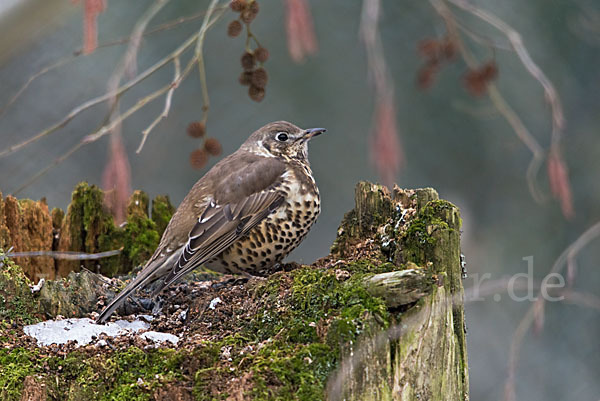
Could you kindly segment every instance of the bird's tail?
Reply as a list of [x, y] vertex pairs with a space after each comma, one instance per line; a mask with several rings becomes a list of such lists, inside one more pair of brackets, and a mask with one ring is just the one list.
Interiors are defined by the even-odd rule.
[[170, 258], [166, 260], [162, 259], [152, 261], [140, 272], [138, 274], [104, 309], [96, 320], [96, 323], [100, 324], [105, 322], [125, 300], [125, 299], [139, 288], [143, 288], [146, 284], [164, 275], [164, 266], [168, 264], [170, 260]]

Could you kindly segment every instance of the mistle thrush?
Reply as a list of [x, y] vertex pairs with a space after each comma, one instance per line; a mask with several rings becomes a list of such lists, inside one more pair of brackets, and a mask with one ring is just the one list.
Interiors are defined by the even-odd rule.
[[252, 275], [259, 275], [278, 263], [302, 241], [320, 213], [320, 197], [308, 160], [308, 142], [311, 138], [324, 132], [322, 128], [304, 130], [286, 121], [277, 121], [266, 125], [252, 134], [237, 151], [217, 163], [193, 186], [172, 217], [154, 254], [139, 273], [100, 314], [96, 322], [105, 322], [127, 297], [137, 289], [142, 288], [155, 281], [160, 279], [155, 295], [197, 267], [202, 265], [216, 272]]

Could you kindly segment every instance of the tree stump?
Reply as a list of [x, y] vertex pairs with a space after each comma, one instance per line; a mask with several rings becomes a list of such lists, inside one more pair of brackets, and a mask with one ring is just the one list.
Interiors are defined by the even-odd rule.
[[405, 269], [371, 276], [365, 280], [366, 289], [374, 295], [383, 298], [394, 315], [392, 326], [383, 331], [373, 330], [361, 338], [358, 344], [347, 349], [339, 371], [329, 381], [330, 400], [468, 400], [468, 369], [463, 302], [462, 271], [460, 256], [460, 219], [458, 209], [450, 203], [439, 199], [437, 192], [432, 189], [402, 190], [396, 187], [392, 195], [383, 187], [364, 182], [357, 185], [355, 194], [356, 208], [345, 216], [333, 249], [342, 255], [357, 251], [355, 245], [366, 238], [379, 237], [383, 252], [396, 265]]
[[[132, 275], [110, 280], [88, 270], [70, 273], [66, 279], [49, 283], [34, 293], [28, 290], [31, 284], [17, 265], [0, 253], [0, 338], [4, 346], [0, 351], [0, 399], [13, 400], [33, 391], [22, 384], [44, 385], [39, 399], [164, 399], [170, 394], [182, 400], [413, 400], [468, 400], [468, 374], [460, 256], [460, 219], [457, 207], [440, 199], [433, 189], [403, 190], [397, 187], [391, 192], [383, 186], [362, 182], [357, 185], [355, 195], [356, 207], [344, 216], [330, 255], [306, 267], [291, 262], [266, 279], [205, 281], [209, 275], [195, 273], [165, 293], [164, 305], [150, 325], [150, 329], [179, 336], [178, 346], [166, 344], [157, 345], [135, 333], [109, 338], [103, 336], [82, 347], [72, 343], [40, 347], [23, 333], [23, 325], [53, 316], [86, 317], [99, 311]], [[98, 189], [81, 184], [66, 215], [53, 215], [61, 224], [61, 236], [73, 231], [79, 238], [60, 238], [66, 243], [87, 242], [82, 233], [94, 233], [89, 244], [112, 244], [127, 249], [128, 265], [140, 255], [133, 252], [141, 242], [146, 247], [167, 219], [154, 222], [148, 218], [148, 198], [141, 191], [133, 194], [128, 210], [130, 227], [116, 227], [100, 208], [102, 196]], [[153, 303], [142, 291], [117, 311], [122, 315], [149, 313]], [[98, 261], [97, 271], [113, 271], [124, 266], [114, 266], [114, 260]], [[152, 211], [171, 213], [168, 203], [160, 198]], [[90, 221], [102, 222], [101, 230], [85, 228]], [[128, 244], [127, 233], [138, 240]]]

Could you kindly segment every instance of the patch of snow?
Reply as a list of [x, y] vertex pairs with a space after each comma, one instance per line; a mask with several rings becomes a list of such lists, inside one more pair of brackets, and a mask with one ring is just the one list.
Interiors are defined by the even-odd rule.
[[95, 338], [104, 333], [110, 337], [113, 337], [149, 328], [149, 324], [140, 320], [136, 320], [132, 322], [121, 320], [103, 325], [95, 324], [94, 321], [88, 318], [68, 318], [70, 319], [52, 320], [42, 322], [32, 325], [25, 326], [23, 330], [28, 335], [36, 339], [39, 345], [64, 344], [70, 341], [75, 341], [81, 346], [89, 343]]
[[141, 320], [135, 320], [131, 322], [124, 320], [117, 320], [117, 321], [113, 323], [115, 324], [124, 330], [134, 331], [136, 332], [140, 330], [149, 328], [149, 324], [148, 323]]
[[150, 340], [156, 343], [162, 343], [168, 341], [172, 343], [173, 345], [177, 345], [179, 338], [173, 334], [153, 331], [149, 331], [141, 334], [140, 336], [141, 338]]
[[41, 291], [42, 288], [45, 282], [45, 279], [43, 278], [41, 278], [38, 283], [31, 288], [31, 292], [33, 293], [37, 293], [37, 292]]
[[222, 302], [223, 301], [219, 298], [221, 297], [216, 297], [210, 301], [209, 308], [210, 309], [214, 310], [215, 309], [217, 304]]

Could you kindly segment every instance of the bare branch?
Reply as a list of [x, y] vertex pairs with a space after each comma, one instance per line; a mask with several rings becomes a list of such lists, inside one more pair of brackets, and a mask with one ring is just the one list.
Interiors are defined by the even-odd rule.
[[466, 0], [445, 0], [462, 9], [467, 11], [501, 31], [507, 38], [526, 69], [542, 86], [544, 90], [546, 99], [551, 104], [553, 125], [552, 138], [552, 143], [559, 143], [565, 123], [563, 110], [559, 96], [552, 82], [546, 76], [539, 66], [534, 62], [523, 43], [521, 34], [504, 21], [489, 12], [474, 5]]
[[512, 51], [514, 49], [509, 45], [504, 43], [500, 44], [487, 37], [483, 37], [473, 31], [462, 24], [456, 19], [456, 26], [468, 37], [473, 41], [481, 45], [496, 49], [508, 51]]
[[593, 294], [568, 290], [569, 291], [562, 292], [561, 295], [564, 296], [564, 302], [590, 308], [591, 309], [595, 309], [600, 311], [600, 297]]
[[202, 121], [206, 124], [207, 115], [210, 105], [206, 79], [206, 75], [203, 54], [203, 47], [205, 35], [210, 26], [210, 19], [219, 0], [211, 0], [201, 27], [198, 36], [195, 49], [195, 58], [198, 63], [199, 78], [200, 80], [203, 100], [202, 113], [203, 111]]
[[[541, 307], [538, 303], [544, 304], [545, 300], [544, 297], [538, 297], [534, 304], [530, 308], [522, 319], [514, 333], [511, 342], [509, 354], [508, 375], [505, 385], [505, 393], [504, 397], [506, 401], [511, 401], [515, 400], [515, 386], [514, 381], [522, 343], [525, 335], [530, 329], [535, 317], [535, 311]], [[597, 222], [586, 231], [562, 252], [555, 262], [548, 274], [559, 273], [566, 265], [568, 260], [578, 253], [593, 240], [600, 236], [600, 222]], [[574, 302], [580, 302], [594, 308], [598, 300], [587, 296], [580, 296], [576, 295], [571, 291], [569, 301]], [[541, 288], [546, 290], [547, 281], [543, 281]], [[565, 294], [565, 300], [569, 295], [569, 290]]]
[[[83, 48], [79, 48], [73, 52], [73, 54], [65, 57], [48, 65], [29, 77], [27, 81], [17, 92], [0, 110], [0, 117], [4, 114], [9, 107], [20, 97], [35, 80], [48, 73], [75, 60], [80, 56], [89, 56], [83, 52]], [[175, 28], [184, 23], [194, 21], [204, 16], [206, 12], [202, 12], [185, 17], [181, 17], [157, 26], [143, 33], [143, 37]], [[114, 40], [98, 44], [96, 51], [92, 54], [96, 54], [97, 50], [127, 43], [132, 39], [132, 35]]]
[[[206, 11], [202, 11], [202, 12], [185, 17], [181, 17], [176, 19], [157, 26], [143, 33], [143, 36], [147, 36], [177, 27], [182, 24], [188, 22], [195, 21], [206, 15]], [[130, 36], [121, 38], [112, 41], [99, 44], [96, 49], [99, 49], [127, 43], [133, 38]], [[80, 49], [75, 52], [75, 55], [79, 55], [84, 49]]]
[[[0, 152], [0, 157], [4, 157], [13, 153], [41, 139], [65, 126], [78, 115], [84, 111], [96, 105], [120, 96], [127, 91], [144, 80], [170, 62], [179, 57], [193, 44], [197, 42], [200, 34], [205, 35], [206, 31], [215, 24], [227, 9], [223, 7], [216, 9], [215, 17], [206, 23], [205, 28], [192, 35], [171, 53], [151, 66], [138, 76], [117, 88], [116, 90], [90, 100], [75, 108], [60, 121], [52, 126], [42, 131], [30, 138], [15, 145], [10, 146]], [[94, 134], [86, 140], [95, 140]], [[137, 111], [142, 107], [138, 107], [133, 111]], [[150, 100], [146, 99], [143, 103], [147, 103]], [[195, 56], [192, 61], [197, 61]], [[216, 7], [213, 7], [213, 13]]]
[[[526, 175], [529, 190], [534, 200], [541, 203], [545, 198], [537, 186], [537, 175], [545, 157], [545, 153], [543, 148], [527, 128], [514, 110], [504, 98], [495, 84], [491, 83], [488, 86], [488, 94], [494, 106], [509, 124], [515, 133], [523, 143], [532, 153], [532, 159], [528, 167]], [[458, 31], [458, 27], [455, 16], [442, 0], [430, 0], [430, 2], [446, 23], [449, 34], [457, 45], [462, 56], [469, 68], [473, 69], [477, 67], [479, 63], [462, 41]]]
[[72, 55], [61, 59], [45, 67], [30, 77], [27, 81], [11, 98], [0, 110], [0, 117], [4, 114], [9, 107], [20, 97], [31, 84], [36, 79], [50, 71], [60, 67], [74, 60], [77, 56]]
[[[109, 92], [115, 92], [124, 74], [133, 67], [135, 63], [143, 35], [144, 31], [151, 20], [166, 4], [169, 0], [155, 0], [151, 7], [146, 10], [135, 24], [131, 34], [129, 44], [121, 61], [110, 78], [108, 86], [109, 88]], [[116, 108], [113, 112], [118, 112]], [[116, 99], [119, 95], [115, 95]]]
[[[13, 153], [23, 147], [59, 129], [64, 126], [77, 115], [89, 108], [109, 100], [115, 96], [119, 95], [136, 85], [171, 61], [177, 63], [181, 55], [195, 43], [199, 36], [199, 32], [190, 37], [169, 55], [160, 60], [137, 77], [118, 88], [114, 91], [93, 99], [81, 105], [72, 111], [60, 122], [31, 138], [0, 153], [0, 157]], [[172, 82], [141, 99], [133, 106], [124, 113], [102, 125], [99, 129], [85, 137], [63, 155], [56, 159], [37, 173], [30, 179], [12, 193], [17, 194], [46, 174], [51, 169], [65, 160], [84, 145], [94, 142], [109, 132], [133, 114], [158, 97], [175, 89], [188, 75], [198, 59], [194, 55], [189, 61], [174, 87]], [[220, 18], [227, 9], [226, 7], [215, 8], [216, 12], [214, 18], [207, 23], [206, 30], [212, 27]]]
[[126, 83], [117, 88], [115, 92], [110, 92], [92, 99], [75, 108], [64, 117], [61, 121], [42, 131], [30, 138], [20, 143], [8, 147], [0, 152], [0, 157], [4, 157], [13, 153], [30, 144], [35, 142], [67, 125], [74, 118], [84, 111], [96, 105], [121, 95], [147, 78], [164, 66], [185, 52], [197, 39], [199, 33], [196, 33], [191, 36], [170, 54], [160, 60], [140, 74]]
[[97, 140], [107, 134], [123, 121], [142, 108], [147, 104], [166, 92], [171, 88], [171, 83], [154, 92], [138, 100], [135, 105], [130, 108], [125, 112], [117, 116], [108, 123], [95, 132], [84, 137], [82, 141], [84, 144], [88, 144]]
[[8, 252], [5, 256], [10, 258], [23, 257], [51, 257], [55, 259], [74, 260], [94, 260], [117, 255], [121, 253], [123, 249], [119, 249], [97, 253], [87, 253], [68, 251], [39, 251], [17, 252]]
[[[143, 98], [139, 99], [138, 102], [124, 113], [120, 115], [108, 124], [102, 127], [97, 131], [87, 136], [82, 141], [87, 144], [95, 141], [108, 133], [123, 121], [150, 102], [165, 93], [172, 89], [172, 84], [169, 84]], [[197, 36], [198, 41], [201, 36], [204, 40], [205, 33], [220, 17], [223, 13], [222, 11], [211, 20], [207, 21], [213, 12], [207, 11], [205, 17], [206, 25], [203, 24], [204, 29], [201, 29]], [[198, 59], [198, 54], [196, 51], [196, 55], [189, 61], [180, 78], [179, 83], [188, 75], [191, 69], [196, 62], [200, 62], [202, 56], [200, 53], [200, 59]], [[206, 90], [206, 85], [203, 85], [203, 90]], [[176, 56], [173, 60], [179, 59]], [[218, 0], [213, 0], [213, 2], [218, 2]]]
[[488, 87], [488, 92], [491, 100], [497, 109], [510, 125], [519, 138], [532, 153], [532, 158], [527, 169], [526, 176], [529, 190], [533, 198], [538, 202], [544, 201], [544, 197], [537, 186], [537, 175], [545, 157], [545, 152], [539, 143], [528, 130], [520, 118], [504, 98], [496, 85], [492, 83]]
[[180, 62], [179, 58], [174, 58], [174, 64], [175, 72], [174, 79], [171, 84], [171, 87], [167, 93], [165, 100], [165, 105], [162, 113], [142, 132], [143, 136], [141, 141], [136, 151], [139, 154], [141, 151], [151, 130], [163, 119], [167, 118], [171, 106], [171, 102], [174, 91], [179, 85], [182, 79], [181, 75]]
[[55, 159], [49, 164], [40, 170], [35, 174], [27, 180], [20, 186], [11, 193], [15, 196], [21, 192], [35, 182], [53, 168], [61, 163], [82, 147], [86, 143], [79, 142], [68, 150], [68, 151], [59, 157]]

